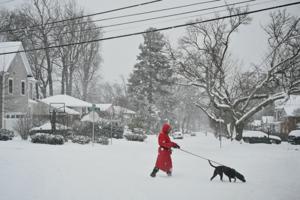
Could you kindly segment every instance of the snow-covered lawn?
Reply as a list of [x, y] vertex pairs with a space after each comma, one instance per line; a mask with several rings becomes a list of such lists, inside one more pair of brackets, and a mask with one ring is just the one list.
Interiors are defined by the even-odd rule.
[[173, 161], [174, 169], [172, 177], [168, 177], [160, 171], [155, 179], [149, 176], [156, 159], [157, 151], [156, 136], [149, 136], [144, 143], [121, 140], [113, 140], [113, 145], [103, 146], [98, 144], [92, 145], [82, 145], [70, 143], [60, 146], [33, 144], [28, 141], [23, 141], [16, 139], [4, 142], [0, 140], [0, 200], [7, 200], [147, 200], [198, 200], [202, 199], [209, 200], [251, 200], [296, 200], [300, 199], [300, 146], [294, 146], [284, 142], [280, 145], [260, 144], [241, 144], [237, 142], [223, 141], [221, 150], [218, 141], [213, 136], [200, 134], [195, 137], [186, 137], [182, 140], [176, 140], [182, 148], [189, 151], [233, 167], [245, 176], [247, 182], [243, 183], [239, 181], [230, 183], [225, 175], [223, 183], [216, 177], [213, 181], [209, 180], [213, 173], [213, 168], [209, 166], [208, 162], [178, 150], [173, 150]]

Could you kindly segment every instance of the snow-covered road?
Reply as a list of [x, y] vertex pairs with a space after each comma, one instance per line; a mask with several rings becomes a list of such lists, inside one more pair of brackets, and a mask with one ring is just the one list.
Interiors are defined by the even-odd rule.
[[174, 169], [172, 177], [168, 177], [160, 171], [155, 179], [149, 176], [156, 159], [157, 150], [156, 137], [151, 135], [144, 143], [121, 140], [113, 140], [113, 145], [103, 146], [98, 144], [92, 145], [82, 145], [70, 143], [60, 146], [33, 144], [28, 141], [15, 140], [6, 142], [0, 141], [0, 200], [7, 200], [130, 200], [195, 200], [204, 199], [233, 200], [237, 199], [250, 200], [262, 200], [266, 199], [279, 200], [296, 200], [300, 199], [300, 146], [295, 146], [285, 143], [279, 145], [255, 144], [241, 144], [237, 142], [224, 141], [220, 150], [219, 141], [209, 135], [199, 134], [195, 137], [186, 137], [182, 140], [176, 140], [182, 148], [189, 151], [233, 167], [245, 176], [247, 183], [238, 182], [230, 183], [226, 177], [222, 183], [217, 176], [213, 181], [209, 180], [213, 172], [213, 168], [209, 166], [208, 162], [178, 150], [173, 150], [173, 161]]

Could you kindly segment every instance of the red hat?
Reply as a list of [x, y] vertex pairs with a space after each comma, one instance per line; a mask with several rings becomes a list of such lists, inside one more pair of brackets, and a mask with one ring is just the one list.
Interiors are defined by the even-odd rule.
[[166, 134], [168, 133], [171, 128], [171, 126], [167, 123], [165, 123], [162, 128], [162, 132]]

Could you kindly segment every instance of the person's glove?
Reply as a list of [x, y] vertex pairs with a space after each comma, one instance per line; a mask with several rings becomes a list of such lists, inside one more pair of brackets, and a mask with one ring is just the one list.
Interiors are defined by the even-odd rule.
[[177, 143], [176, 145], [175, 143], [174, 148], [176, 148], [180, 149], [180, 147]]

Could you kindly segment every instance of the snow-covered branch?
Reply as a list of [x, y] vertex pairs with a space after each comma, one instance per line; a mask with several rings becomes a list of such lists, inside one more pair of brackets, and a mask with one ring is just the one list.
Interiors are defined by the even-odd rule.
[[[249, 98], [249, 96], [247, 96], [245, 97], [237, 98], [233, 103], [233, 107], [235, 107], [239, 105], [239, 104], [244, 102], [248, 100]], [[263, 99], [263, 98], [267, 98], [269, 96], [266, 94], [260, 94], [252, 96], [252, 100]]]
[[216, 117], [213, 113], [209, 112], [208, 109], [204, 108], [204, 107], [197, 103], [195, 103], [196, 107], [200, 108], [209, 118], [215, 122], [221, 123], [219, 122], [224, 123], [224, 120]]
[[284, 98], [287, 96], [287, 93], [281, 92], [276, 94], [275, 94], [271, 96], [267, 99], [263, 101], [251, 109], [247, 112], [240, 118], [236, 121], [236, 125], [240, 125], [238, 124], [242, 123], [252, 116], [254, 114], [260, 110], [265, 106], [268, 105], [276, 100]]

